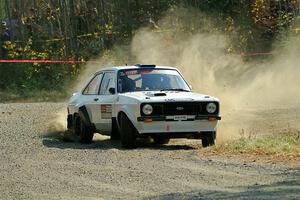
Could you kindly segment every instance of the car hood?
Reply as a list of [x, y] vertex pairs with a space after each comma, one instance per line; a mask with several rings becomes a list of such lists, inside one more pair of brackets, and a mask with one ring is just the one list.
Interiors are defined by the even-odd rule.
[[141, 102], [169, 102], [171, 101], [176, 102], [180, 102], [187, 101], [185, 102], [198, 101], [220, 101], [216, 98], [208, 95], [191, 92], [171, 91], [162, 91], [164, 92], [156, 91], [148, 91], [146, 92], [130, 92], [122, 94], [122, 96], [132, 98]]

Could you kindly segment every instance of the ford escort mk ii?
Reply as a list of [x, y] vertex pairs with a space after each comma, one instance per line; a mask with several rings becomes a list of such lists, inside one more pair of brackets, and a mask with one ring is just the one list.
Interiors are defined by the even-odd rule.
[[191, 87], [176, 68], [170, 67], [150, 65], [137, 65], [133, 66], [112, 67], [103, 69], [95, 73], [81, 90], [73, 95], [70, 100], [68, 106], [68, 127], [79, 139], [80, 143], [91, 143], [95, 132], [110, 136], [114, 140], [120, 139], [123, 147], [128, 148], [132, 148], [136, 146], [136, 138], [151, 137], [156, 144], [167, 144], [170, 138], [182, 138], [201, 139], [203, 147], [214, 145], [216, 140], [216, 128], [218, 122], [221, 118], [219, 114], [220, 110], [220, 104], [218, 98], [192, 92]]

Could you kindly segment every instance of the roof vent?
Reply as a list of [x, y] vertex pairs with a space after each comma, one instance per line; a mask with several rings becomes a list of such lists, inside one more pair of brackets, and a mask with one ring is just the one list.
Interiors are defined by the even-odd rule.
[[141, 64], [137, 64], [134, 66], [141, 67], [154, 68], [157, 66], [155, 65], [145, 65]]

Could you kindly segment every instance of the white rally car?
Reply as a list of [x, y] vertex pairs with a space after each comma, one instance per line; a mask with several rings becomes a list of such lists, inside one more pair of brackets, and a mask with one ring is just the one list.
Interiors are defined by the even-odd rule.
[[84, 87], [72, 96], [68, 105], [68, 128], [77, 135], [81, 143], [91, 143], [95, 132], [106, 135], [110, 135], [111, 139], [121, 139], [122, 147], [129, 148], [135, 147], [136, 139], [140, 137], [152, 137], [155, 143], [164, 144], [168, 142], [170, 138], [186, 138], [201, 139], [203, 147], [211, 146], [215, 144], [217, 123], [221, 118], [219, 114], [220, 109], [219, 102], [217, 98], [206, 95], [194, 93], [181, 74], [176, 68], [151, 65], [137, 65], [133, 66], [112, 67], [103, 69], [95, 73]]

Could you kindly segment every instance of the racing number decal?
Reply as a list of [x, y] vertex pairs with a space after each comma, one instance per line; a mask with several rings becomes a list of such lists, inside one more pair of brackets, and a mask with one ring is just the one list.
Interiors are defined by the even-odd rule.
[[112, 105], [108, 104], [104, 104], [106, 105], [101, 105], [101, 118], [104, 119], [111, 119], [112, 117]]

